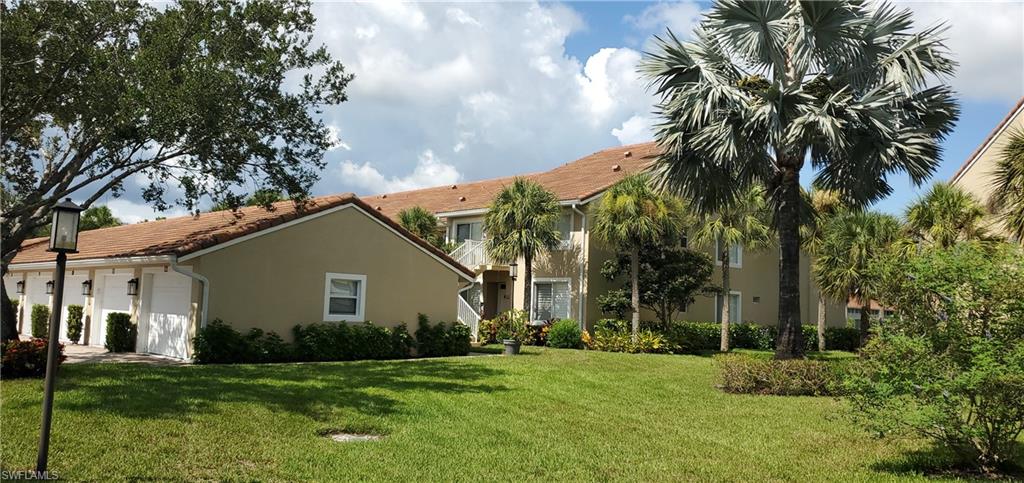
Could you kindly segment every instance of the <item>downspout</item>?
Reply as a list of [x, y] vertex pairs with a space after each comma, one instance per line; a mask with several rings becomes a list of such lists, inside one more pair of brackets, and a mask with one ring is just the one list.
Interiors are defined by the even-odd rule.
[[201, 302], [202, 306], [200, 318], [200, 328], [205, 328], [207, 325], [208, 303], [209, 297], [209, 280], [203, 275], [191, 271], [187, 271], [182, 267], [177, 264], [177, 257], [175, 256], [170, 262], [170, 268], [177, 273], [187, 276], [199, 282], [202, 286], [202, 298]]
[[579, 289], [578, 306], [579, 323], [581, 330], [586, 328], [585, 306], [583, 294], [583, 290], [585, 271], [585, 262], [587, 253], [586, 248], [586, 242], [588, 238], [586, 230], [586, 214], [579, 210], [576, 203], [572, 203], [571, 207], [574, 212], [579, 214], [581, 218], [581, 256], [579, 260], [579, 278], [578, 291]]

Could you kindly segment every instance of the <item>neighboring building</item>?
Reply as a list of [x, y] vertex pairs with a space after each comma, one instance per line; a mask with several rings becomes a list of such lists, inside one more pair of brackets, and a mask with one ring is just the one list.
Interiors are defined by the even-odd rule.
[[[461, 294], [465, 304], [460, 306], [460, 319], [474, 327], [478, 319], [489, 319], [512, 307], [521, 307], [526, 289], [532, 291], [531, 319], [571, 318], [588, 327], [605, 316], [598, 308], [596, 297], [618, 286], [605, 280], [599, 272], [603, 262], [613, 256], [613, 251], [590, 235], [594, 205], [604, 191], [627, 174], [642, 170], [654, 160], [658, 150], [653, 142], [603, 150], [545, 172], [524, 175], [551, 190], [561, 202], [563, 212], [558, 229], [566, 235], [560, 247], [534, 261], [533, 287], [526, 287], [522, 275], [522, 260], [518, 261], [520, 276], [514, 281], [510, 276], [510, 267], [490, 260], [484, 248], [482, 223], [487, 207], [496, 194], [514, 178], [510, 177], [362, 197], [365, 202], [393, 219], [401, 210], [418, 205], [436, 214], [445, 224], [448, 240], [458, 244], [451, 257], [475, 271], [475, 285]], [[778, 248], [772, 248], [753, 253], [740, 246], [735, 246], [731, 255], [732, 277], [730, 300], [732, 321], [749, 321], [761, 324], [775, 324], [778, 316]], [[817, 319], [817, 288], [811, 280], [809, 258], [801, 262], [801, 316], [805, 324], [813, 324]], [[714, 297], [698, 296], [696, 301], [678, 318], [697, 321], [717, 321], [720, 316]], [[842, 327], [847, 322], [843, 301], [829, 304], [827, 324]], [[642, 316], [646, 321], [655, 317], [645, 311]], [[716, 269], [712, 280], [719, 280], [721, 271]]]
[[[129, 312], [138, 327], [137, 351], [184, 359], [192, 356], [191, 340], [197, 328], [217, 318], [244, 332], [252, 328], [274, 331], [289, 341], [293, 325], [325, 321], [372, 322], [389, 327], [405, 321], [415, 331], [419, 312], [436, 321], [456, 321], [459, 290], [473, 282], [476, 274], [433, 246], [416, 237], [351, 194], [314, 198], [301, 207], [290, 201], [274, 203], [271, 209], [252, 207], [81, 232], [78, 253], [69, 255], [60, 339], [66, 338], [66, 306], [73, 304], [84, 306], [83, 344], [104, 346], [106, 316], [112, 312]], [[53, 276], [55, 254], [47, 252], [47, 239], [27, 240], [3, 279], [8, 293], [19, 297], [19, 331], [29, 334], [31, 305], [52, 303], [46, 284]]]
[[[987, 207], [993, 190], [994, 176], [993, 172], [996, 168], [1003, 147], [1008, 140], [1011, 133], [1024, 131], [1024, 98], [1021, 98], [1018, 102], [982, 143], [963, 164], [951, 178], [950, 183], [969, 192], [979, 199]], [[1005, 234], [1005, 230], [997, 220], [992, 219], [992, 227], [997, 231]]]

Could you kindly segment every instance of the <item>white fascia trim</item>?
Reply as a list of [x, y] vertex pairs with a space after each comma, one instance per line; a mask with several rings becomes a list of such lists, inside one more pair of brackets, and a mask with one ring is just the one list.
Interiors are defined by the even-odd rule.
[[1007, 119], [1007, 122], [995, 133], [981, 149], [977, 151], [977, 154], [970, 159], [965, 167], [958, 172], [957, 176], [950, 181], [951, 184], [956, 184], [991, 147], [1007, 129], [1009, 129], [1014, 119], [1024, 111], [1024, 103]]
[[[174, 261], [174, 255], [162, 255], [158, 256], [147, 256], [85, 259], [77, 260], [71, 260], [67, 262], [67, 268], [87, 268], [114, 265], [129, 265], [170, 263]], [[55, 268], [55, 261], [51, 262], [37, 262], [13, 264], [9, 265], [9, 271], [27, 271], [49, 269]]]
[[288, 222], [221, 243], [205, 249], [194, 252], [178, 258], [178, 262], [184, 262], [224, 248], [262, 236], [339, 211], [349, 208], [354, 208], [362, 213], [368, 218], [376, 222], [404, 240], [458, 274], [461, 278], [472, 281], [471, 277], [436, 255], [408, 238], [384, 222], [352, 203], [347, 203], [323, 211], [292, 220]]
[[587, 204], [603, 196], [605, 191], [602, 191], [588, 198], [580, 200], [578, 204]]

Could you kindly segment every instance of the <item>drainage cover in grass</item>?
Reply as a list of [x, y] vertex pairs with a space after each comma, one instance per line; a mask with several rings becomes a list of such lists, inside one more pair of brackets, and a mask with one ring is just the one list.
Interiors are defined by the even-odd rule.
[[383, 439], [383, 435], [368, 433], [356, 432], [352, 432], [341, 430], [326, 430], [318, 432], [320, 435], [331, 439], [336, 442], [340, 442], [344, 443], [351, 442], [376, 441]]

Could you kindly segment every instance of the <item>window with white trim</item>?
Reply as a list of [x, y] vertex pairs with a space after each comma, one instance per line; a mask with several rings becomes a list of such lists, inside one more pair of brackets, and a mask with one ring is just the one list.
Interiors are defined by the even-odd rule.
[[[732, 245], [729, 250], [729, 265], [733, 268], [742, 268], [742, 256], [743, 254], [742, 245], [737, 243]], [[716, 265], [722, 265], [722, 249], [720, 240], [716, 240], [714, 257], [716, 261]]]
[[470, 222], [466, 223], [455, 223], [455, 243], [462, 243], [469, 240], [479, 241], [483, 239], [482, 230], [482, 222]]
[[[729, 296], [729, 322], [732, 324], [742, 322], [742, 316], [741, 312], [742, 308], [741, 295], [739, 292], [732, 291]], [[722, 319], [722, 295], [718, 294], [715, 298], [716, 316], [716, 323], [721, 323]]]
[[358, 274], [327, 273], [325, 282], [324, 305], [324, 321], [345, 321], [360, 322], [364, 320], [365, 306], [366, 276]]
[[571, 248], [572, 226], [572, 214], [569, 212], [563, 212], [558, 221], [556, 228], [559, 232], [561, 241], [558, 248], [562, 250], [567, 250]]
[[533, 315], [532, 320], [570, 319], [570, 286], [568, 280], [540, 280], [533, 283]]

